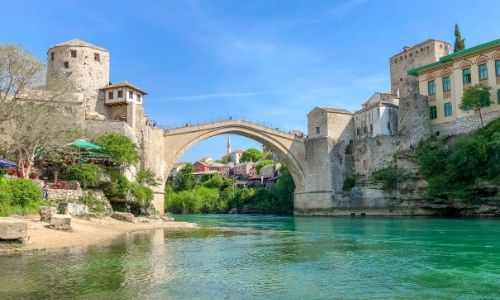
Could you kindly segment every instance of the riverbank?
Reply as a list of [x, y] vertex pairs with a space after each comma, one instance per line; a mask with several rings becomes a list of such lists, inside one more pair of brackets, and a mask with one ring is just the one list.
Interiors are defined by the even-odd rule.
[[48, 223], [40, 221], [39, 215], [30, 215], [28, 216], [17, 216], [9, 217], [9, 219], [28, 223], [28, 239], [24, 244], [10, 243], [0, 243], [0, 253], [10, 253], [34, 251], [64, 249], [65, 248], [95, 245], [100, 244], [107, 244], [119, 236], [130, 232], [153, 229], [182, 230], [198, 229], [197, 225], [193, 223], [172, 221], [168, 222], [162, 220], [148, 219], [148, 222], [142, 222], [132, 223], [116, 220], [109, 217], [98, 219], [93, 218], [89, 219], [72, 218], [71, 224], [72, 228], [70, 231], [61, 231], [47, 228]]

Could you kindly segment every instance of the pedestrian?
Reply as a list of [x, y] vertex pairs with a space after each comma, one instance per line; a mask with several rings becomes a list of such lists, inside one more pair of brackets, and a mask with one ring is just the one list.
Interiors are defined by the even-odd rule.
[[47, 181], [44, 180], [44, 182], [42, 188], [42, 196], [44, 200], [48, 200], [48, 188]]

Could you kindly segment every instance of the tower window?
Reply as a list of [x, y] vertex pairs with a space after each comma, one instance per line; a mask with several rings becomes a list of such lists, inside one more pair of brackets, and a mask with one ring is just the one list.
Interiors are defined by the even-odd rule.
[[129, 91], [129, 99], [133, 99], [133, 92], [131, 91]]
[[316, 134], [320, 134], [320, 127], [316, 127]]
[[98, 53], [94, 53], [94, 60], [96, 61], [100, 61], [100, 54]]
[[71, 52], [71, 56], [72, 58], [76, 58], [77, 56], [77, 52], [78, 51], [74, 50], [69, 51]]
[[120, 98], [124, 97], [123, 96], [123, 92], [124, 91], [120, 90], [119, 89], [117, 97]]
[[114, 97], [114, 93], [115, 92], [111, 91], [109, 92], [108, 93], [108, 99], [113, 99]]
[[53, 62], [54, 58], [54, 52], [52, 52], [51, 55], [51, 59]]
[[139, 94], [137, 94], [137, 102], [139, 102], [140, 104], [141, 100], [141, 95]]
[[69, 68], [69, 63], [70, 62], [66, 61], [64, 63], [64, 68]]

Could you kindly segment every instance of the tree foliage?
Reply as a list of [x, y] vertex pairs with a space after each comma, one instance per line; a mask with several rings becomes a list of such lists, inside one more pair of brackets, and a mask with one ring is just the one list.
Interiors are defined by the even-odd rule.
[[454, 32], [455, 38], [454, 48], [454, 52], [457, 52], [465, 49], [465, 39], [462, 38], [459, 26], [457, 25], [459, 24], [455, 24], [455, 28]]
[[137, 147], [133, 141], [129, 138], [125, 136], [113, 133], [109, 133], [98, 136], [96, 140], [97, 144], [102, 147], [102, 151], [109, 156], [115, 164], [122, 166], [129, 166], [134, 165], [138, 163], [140, 159], [140, 155]]
[[43, 75], [45, 68], [43, 63], [31, 53], [15, 45], [4, 44], [0, 46], [0, 123], [14, 119], [19, 115], [17, 108], [17, 101], [20, 95], [27, 91], [29, 87], [41, 82], [43, 79]]
[[180, 170], [172, 185], [174, 191], [176, 192], [185, 190], [189, 190], [194, 188], [196, 184], [195, 179], [193, 174], [194, 170], [194, 166], [192, 164], [188, 163]]
[[256, 162], [261, 159], [262, 155], [262, 152], [259, 150], [255, 148], [249, 148], [243, 152], [241, 157], [240, 160], [242, 162]]
[[15, 120], [8, 121], [5, 125], [5, 132], [8, 137], [6, 144], [6, 150], [15, 158], [25, 177], [29, 176], [31, 172], [31, 168], [34, 163], [37, 151], [41, 149], [47, 152], [53, 151], [67, 144], [75, 139], [79, 134], [79, 127], [72, 118], [59, 112], [45, 103], [31, 102], [26, 102], [19, 104], [18, 109], [20, 113]]
[[80, 182], [83, 188], [90, 188], [99, 186], [101, 182], [100, 178], [103, 173], [102, 168], [94, 164], [86, 163], [80, 163], [71, 166], [68, 170], [68, 174], [70, 179], [75, 180]]
[[485, 126], [484, 125], [482, 117], [481, 109], [486, 106], [490, 105], [491, 94], [490, 91], [491, 87], [484, 86], [484, 85], [479, 84], [468, 88], [464, 91], [461, 102], [460, 101], [459, 107], [461, 110], [466, 111], [473, 110], [475, 113], [479, 113], [481, 123], [481, 127]]
[[430, 195], [434, 196], [471, 201], [476, 198], [474, 187], [480, 179], [489, 181], [495, 184], [500, 184], [500, 119], [497, 119], [486, 126], [478, 130], [471, 135], [463, 138], [452, 147], [447, 145], [445, 140], [436, 138], [429, 139], [421, 142], [417, 149], [417, 156], [420, 170], [426, 179], [429, 185], [428, 190]]

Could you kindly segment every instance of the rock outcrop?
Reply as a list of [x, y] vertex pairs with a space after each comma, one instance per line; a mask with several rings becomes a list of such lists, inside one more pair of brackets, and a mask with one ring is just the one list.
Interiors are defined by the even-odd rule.
[[27, 237], [27, 227], [28, 229], [27, 223], [13, 220], [6, 219], [4, 220], [0, 220], [0, 240], [16, 240], [20, 242], [24, 242]]
[[114, 212], [112, 216], [111, 217], [121, 221], [129, 222], [134, 223], [136, 222], [136, 220], [133, 214], [124, 212]]

